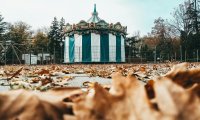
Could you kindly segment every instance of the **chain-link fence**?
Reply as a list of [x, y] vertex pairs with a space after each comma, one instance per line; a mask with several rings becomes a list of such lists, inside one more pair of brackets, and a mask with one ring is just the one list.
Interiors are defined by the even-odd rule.
[[[58, 56], [56, 61], [55, 62], [54, 57], [54, 56], [49, 53], [47, 49], [40, 48], [36, 48], [29, 46], [21, 44], [11, 43], [0, 43], [0, 63], [1, 65], [16, 64], [48, 64], [59, 63], [61, 60], [60, 56], [59, 58]], [[61, 48], [57, 49], [56, 54], [59, 54], [58, 51]]]
[[188, 50], [183, 50], [181, 49], [177, 51], [165, 53], [157, 51], [159, 50], [153, 49], [155, 50], [147, 51], [141, 51], [132, 55], [127, 54], [126, 57], [126, 61], [129, 63], [137, 62], [138, 63], [157, 63], [170, 62], [168, 61], [173, 62], [177, 61], [182, 62], [199, 62], [200, 60], [199, 61], [200, 56], [199, 53], [199, 49], [190, 50], [186, 51]]
[[[107, 62], [116, 62], [125, 61], [128, 63], [159, 63], [171, 61], [171, 62], [175, 61], [186, 62], [199, 62], [199, 49], [189, 50], [189, 51], [181, 49], [181, 46], [179, 50], [173, 52], [165, 53], [159, 51], [155, 49], [153, 50], [144, 51], [140, 51], [134, 52], [130, 54], [130, 52], [126, 50], [126, 55], [123, 54], [125, 54], [124, 50], [124, 46], [107, 46], [102, 47], [98, 46], [92, 46], [89, 51], [87, 53], [83, 53], [83, 48], [79, 46], [75, 47], [74, 48], [74, 56], [73, 61], [76, 62], [82, 62], [84, 54], [85, 55], [89, 55], [91, 51], [91, 60], [87, 61], [89, 62], [98, 62], [102, 61]], [[42, 64], [40, 65], [47, 64], [62, 64], [64, 61], [64, 47], [54, 47], [53, 49], [53, 53], [50, 54], [48, 49], [39, 48], [35, 48], [30, 46], [28, 47], [24, 45], [10, 44], [0, 44], [0, 63], [1, 65], [10, 64]], [[66, 58], [69, 59], [69, 55], [65, 55]], [[125, 55], [125, 58], [121, 57]], [[69, 47], [66, 47], [66, 51], [67, 49]]]

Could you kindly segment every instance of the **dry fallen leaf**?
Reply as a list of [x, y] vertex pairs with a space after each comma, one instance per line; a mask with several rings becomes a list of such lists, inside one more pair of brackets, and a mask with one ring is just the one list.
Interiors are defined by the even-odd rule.
[[9, 79], [9, 80], [17, 76], [18, 74], [19, 76], [19, 74], [23, 69], [23, 67], [22, 67], [13, 74], [12, 75]]
[[168, 73], [167, 72], [166, 77], [172, 80], [176, 83], [184, 87], [185, 88], [191, 87], [193, 84], [198, 83], [199, 85], [200, 81], [200, 68], [198, 68], [187, 70], [188, 63], [187, 65], [187, 63], [183, 63], [181, 64], [175, 65], [172, 70]]
[[159, 81], [155, 82], [155, 88], [156, 100], [160, 111], [163, 116], [166, 117], [170, 118], [174, 120], [199, 120], [200, 118], [200, 100], [196, 95], [191, 92], [186, 91], [185, 89], [178, 85], [173, 83], [172, 81], [166, 78], [159, 78], [162, 80], [157, 80]]
[[82, 91], [78, 88], [63, 88], [61, 89], [57, 89], [49, 91], [45, 93], [35, 92], [33, 92], [22, 90], [13, 91], [3, 92], [0, 93], [0, 118], [4, 120], [64, 120], [64, 115], [70, 114], [73, 115], [72, 106], [70, 106], [63, 102], [63, 99], [68, 96], [79, 93]]
[[155, 94], [154, 87], [155, 82], [153, 80], [149, 80], [145, 86], [144, 85], [145, 88], [149, 99], [151, 99], [155, 98]]
[[[200, 103], [199, 94], [200, 89], [199, 85], [200, 71], [196, 64], [187, 64], [185, 63], [177, 65], [164, 77], [158, 77], [157, 79], [149, 80], [145, 84], [136, 78], [133, 74], [136, 74], [139, 79], [143, 79], [143, 77], [165, 74], [169, 70], [170, 70], [173, 63], [168, 64], [146, 65], [100, 65], [71, 65], [67, 66], [57, 65], [42, 66], [40, 67], [34, 66], [27, 70], [27, 73], [38, 73], [42, 75], [30, 80], [40, 83], [43, 81], [44, 85], [61, 83], [68, 80], [68, 78], [58, 76], [55, 81], [48, 76], [43, 75], [45, 74], [56, 73], [62, 73], [62, 71], [68, 71], [75, 74], [78, 70], [94, 76], [110, 77], [112, 73], [112, 84], [107, 86], [92, 82], [84, 82], [84, 85], [88, 85], [88, 88], [81, 89], [79, 88], [58, 88], [42, 92], [25, 91], [23, 90], [3, 92], [0, 93], [0, 119], [6, 120], [11, 119], [30, 120], [34, 119], [41, 120], [45, 119], [66, 120], [200, 120]], [[9, 71], [12, 75], [18, 71], [18, 67], [11, 66], [2, 71]], [[13, 80], [14, 84], [18, 82], [26, 82], [22, 84], [30, 85], [30, 81], [20, 81], [20, 75], [16, 82]], [[117, 71], [116, 74], [112, 72]], [[22, 72], [20, 74], [26, 74]], [[138, 73], [141, 73], [140, 77]]]
[[48, 84], [48, 83], [52, 83], [52, 81], [53, 81], [51, 77], [46, 77], [43, 79], [41, 79], [42, 83], [42, 86]]
[[198, 95], [199, 99], [200, 97], [200, 84], [197, 84], [193, 89], [192, 87], [192, 92], [193, 92]]
[[145, 91], [144, 87], [134, 76], [130, 75], [126, 76], [128, 77], [122, 77], [121, 73], [117, 73], [113, 75], [113, 88], [111, 88], [111, 92], [110, 93], [105, 89], [95, 82], [94, 86], [94, 90], [95, 92], [93, 96], [89, 95], [84, 95], [82, 98], [75, 102], [74, 108], [74, 112], [78, 119], [97, 120], [148, 120], [155, 120], [155, 119], [157, 115], [152, 109], [146, 94]]
[[42, 75], [51, 73], [48, 71], [50, 70], [42, 69], [39, 71], [35, 72], [35, 74]]

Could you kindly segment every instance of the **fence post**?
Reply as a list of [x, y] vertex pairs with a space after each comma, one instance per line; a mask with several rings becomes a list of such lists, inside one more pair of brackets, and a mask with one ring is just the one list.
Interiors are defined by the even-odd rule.
[[7, 63], [6, 64], [7, 61], [7, 48], [5, 51], [5, 66]]
[[54, 65], [55, 63], [55, 57], [56, 59], [55, 54], [55, 44], [54, 47]]
[[185, 49], [185, 63], [187, 60], [187, 51]]
[[30, 62], [29, 60], [31, 66], [31, 49], [30, 47], [29, 53], [30, 57]]
[[14, 50], [12, 45], [12, 66], [14, 63]]
[[168, 53], [168, 61], [170, 61], [170, 57]]
[[180, 57], [182, 63], [182, 46], [180, 44]]
[[43, 47], [42, 49], [42, 66], [43, 64]]
[[175, 53], [175, 62], [176, 60], [176, 51]]
[[198, 63], [199, 55], [198, 56], [199, 53], [198, 48], [197, 50], [197, 61]]
[[154, 57], [154, 63], [156, 63], [156, 47], [155, 45]]
[[160, 54], [160, 64], [161, 62], [161, 52]]

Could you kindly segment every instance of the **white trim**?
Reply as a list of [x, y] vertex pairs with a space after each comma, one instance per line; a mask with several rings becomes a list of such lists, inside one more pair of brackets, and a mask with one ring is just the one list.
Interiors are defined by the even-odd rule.
[[99, 34], [91, 33], [91, 52], [92, 62], [100, 62], [100, 35]]
[[112, 34], [109, 34], [109, 62], [116, 62], [116, 36]]

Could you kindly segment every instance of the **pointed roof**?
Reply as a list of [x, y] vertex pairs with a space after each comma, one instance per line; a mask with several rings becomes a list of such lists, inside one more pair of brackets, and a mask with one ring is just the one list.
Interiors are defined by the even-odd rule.
[[98, 16], [98, 13], [96, 9], [96, 4], [94, 4], [94, 10], [92, 14], [92, 17], [86, 22], [90, 23], [94, 22], [92, 23], [97, 23], [101, 20]]

